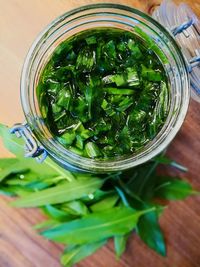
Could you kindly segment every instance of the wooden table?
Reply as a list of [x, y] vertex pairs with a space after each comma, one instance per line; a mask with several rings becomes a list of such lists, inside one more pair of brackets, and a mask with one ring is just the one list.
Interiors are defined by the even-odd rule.
[[[21, 109], [19, 98], [19, 87], [20, 73], [25, 55], [32, 42], [39, 31], [54, 18], [66, 11], [84, 4], [95, 3], [95, 0], [23, 0], [0, 0], [0, 72], [1, 76], [0, 103], [0, 121], [9, 125], [23, 120], [23, 115]], [[111, 242], [97, 253], [76, 266], [83, 267], [196, 267], [200, 267], [200, 197], [190, 198], [183, 202], [171, 203], [160, 221], [166, 237], [168, 255], [165, 259], [157, 255], [149, 249], [135, 236], [130, 240], [127, 251], [120, 261], [116, 261], [113, 251], [113, 245]], [[62, 251], [62, 247], [45, 240], [34, 231], [31, 226], [42, 219], [42, 215], [36, 210], [14, 209], [9, 206], [9, 200], [1, 197], [0, 202], [0, 267], [59, 267], [59, 255]], [[168, 154], [179, 162], [187, 166], [190, 171], [186, 174], [181, 174], [181, 176], [187, 176], [194, 186], [200, 190], [200, 105], [191, 100], [189, 111], [185, 122], [181, 130], [169, 148]], [[154, 0], [136, 1], [133, 0], [115, 1], [109, 0], [108, 2], [118, 2], [139, 8], [146, 12], [161, 1]], [[192, 1], [183, 1], [189, 3], [200, 16], [200, 0]], [[0, 150], [0, 157], [9, 155], [1, 145]], [[174, 169], [168, 170], [166, 168], [165, 172], [169, 174], [179, 174]]]

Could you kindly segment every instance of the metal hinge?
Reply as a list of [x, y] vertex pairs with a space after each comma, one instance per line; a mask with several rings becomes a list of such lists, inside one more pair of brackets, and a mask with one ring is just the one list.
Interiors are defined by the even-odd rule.
[[47, 156], [47, 152], [42, 146], [38, 145], [38, 144], [35, 138], [32, 134], [32, 133], [27, 124], [16, 124], [10, 129], [10, 133], [13, 134], [14, 134], [19, 138], [23, 138], [25, 142], [25, 157], [30, 157], [37, 158], [35, 159], [39, 162], [43, 162], [46, 158]]
[[187, 31], [188, 28], [192, 26], [195, 22], [196, 21], [192, 18], [193, 19], [189, 19], [189, 20], [184, 22], [181, 24], [171, 29], [172, 34], [175, 36], [178, 34], [183, 33], [187, 39], [189, 36], [189, 35]]
[[[181, 34], [182, 32], [187, 39], [190, 36], [187, 30], [188, 28], [193, 27], [196, 32], [198, 32], [199, 37], [200, 35], [197, 28], [195, 26], [195, 22], [196, 22], [195, 18], [192, 18], [187, 21], [186, 21], [179, 25], [171, 29], [171, 31], [175, 38], [178, 34]], [[188, 71], [191, 72], [193, 68], [200, 65], [200, 49], [198, 49], [194, 51], [196, 55], [192, 58], [189, 61]]]
[[196, 50], [195, 51], [196, 56], [195, 56], [192, 58], [191, 58], [189, 62], [190, 64], [191, 69], [199, 65], [200, 65], [200, 49]]

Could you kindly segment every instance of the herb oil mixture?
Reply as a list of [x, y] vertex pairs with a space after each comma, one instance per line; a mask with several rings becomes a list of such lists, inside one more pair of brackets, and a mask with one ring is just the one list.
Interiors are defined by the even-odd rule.
[[134, 33], [115, 29], [100, 28], [98, 29], [84, 31], [66, 40], [58, 46], [42, 72], [37, 89], [41, 112], [46, 124], [53, 135], [61, 144], [69, 150], [84, 157], [104, 159], [130, 155], [141, 149], [158, 134], [167, 117], [169, 104], [169, 95], [166, 74], [160, 60], [151, 48], [146, 44]]

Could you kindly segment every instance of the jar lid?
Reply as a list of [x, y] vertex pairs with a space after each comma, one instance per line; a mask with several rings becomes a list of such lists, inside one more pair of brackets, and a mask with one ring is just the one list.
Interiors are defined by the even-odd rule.
[[164, 0], [160, 6], [153, 12], [152, 17], [155, 19], [168, 29], [172, 34], [181, 48], [182, 52], [185, 57], [186, 62], [188, 66], [188, 70], [190, 73], [191, 90], [191, 94], [192, 98], [200, 103], [200, 21], [198, 18], [190, 8], [189, 6], [183, 3], [177, 6], [172, 0]]

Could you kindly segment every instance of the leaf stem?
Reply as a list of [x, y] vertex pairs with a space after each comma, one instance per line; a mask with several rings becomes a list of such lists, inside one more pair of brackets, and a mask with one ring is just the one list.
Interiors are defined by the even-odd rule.
[[115, 188], [120, 197], [122, 201], [125, 206], [130, 207], [130, 205], [127, 200], [121, 189], [116, 186], [115, 187]]

